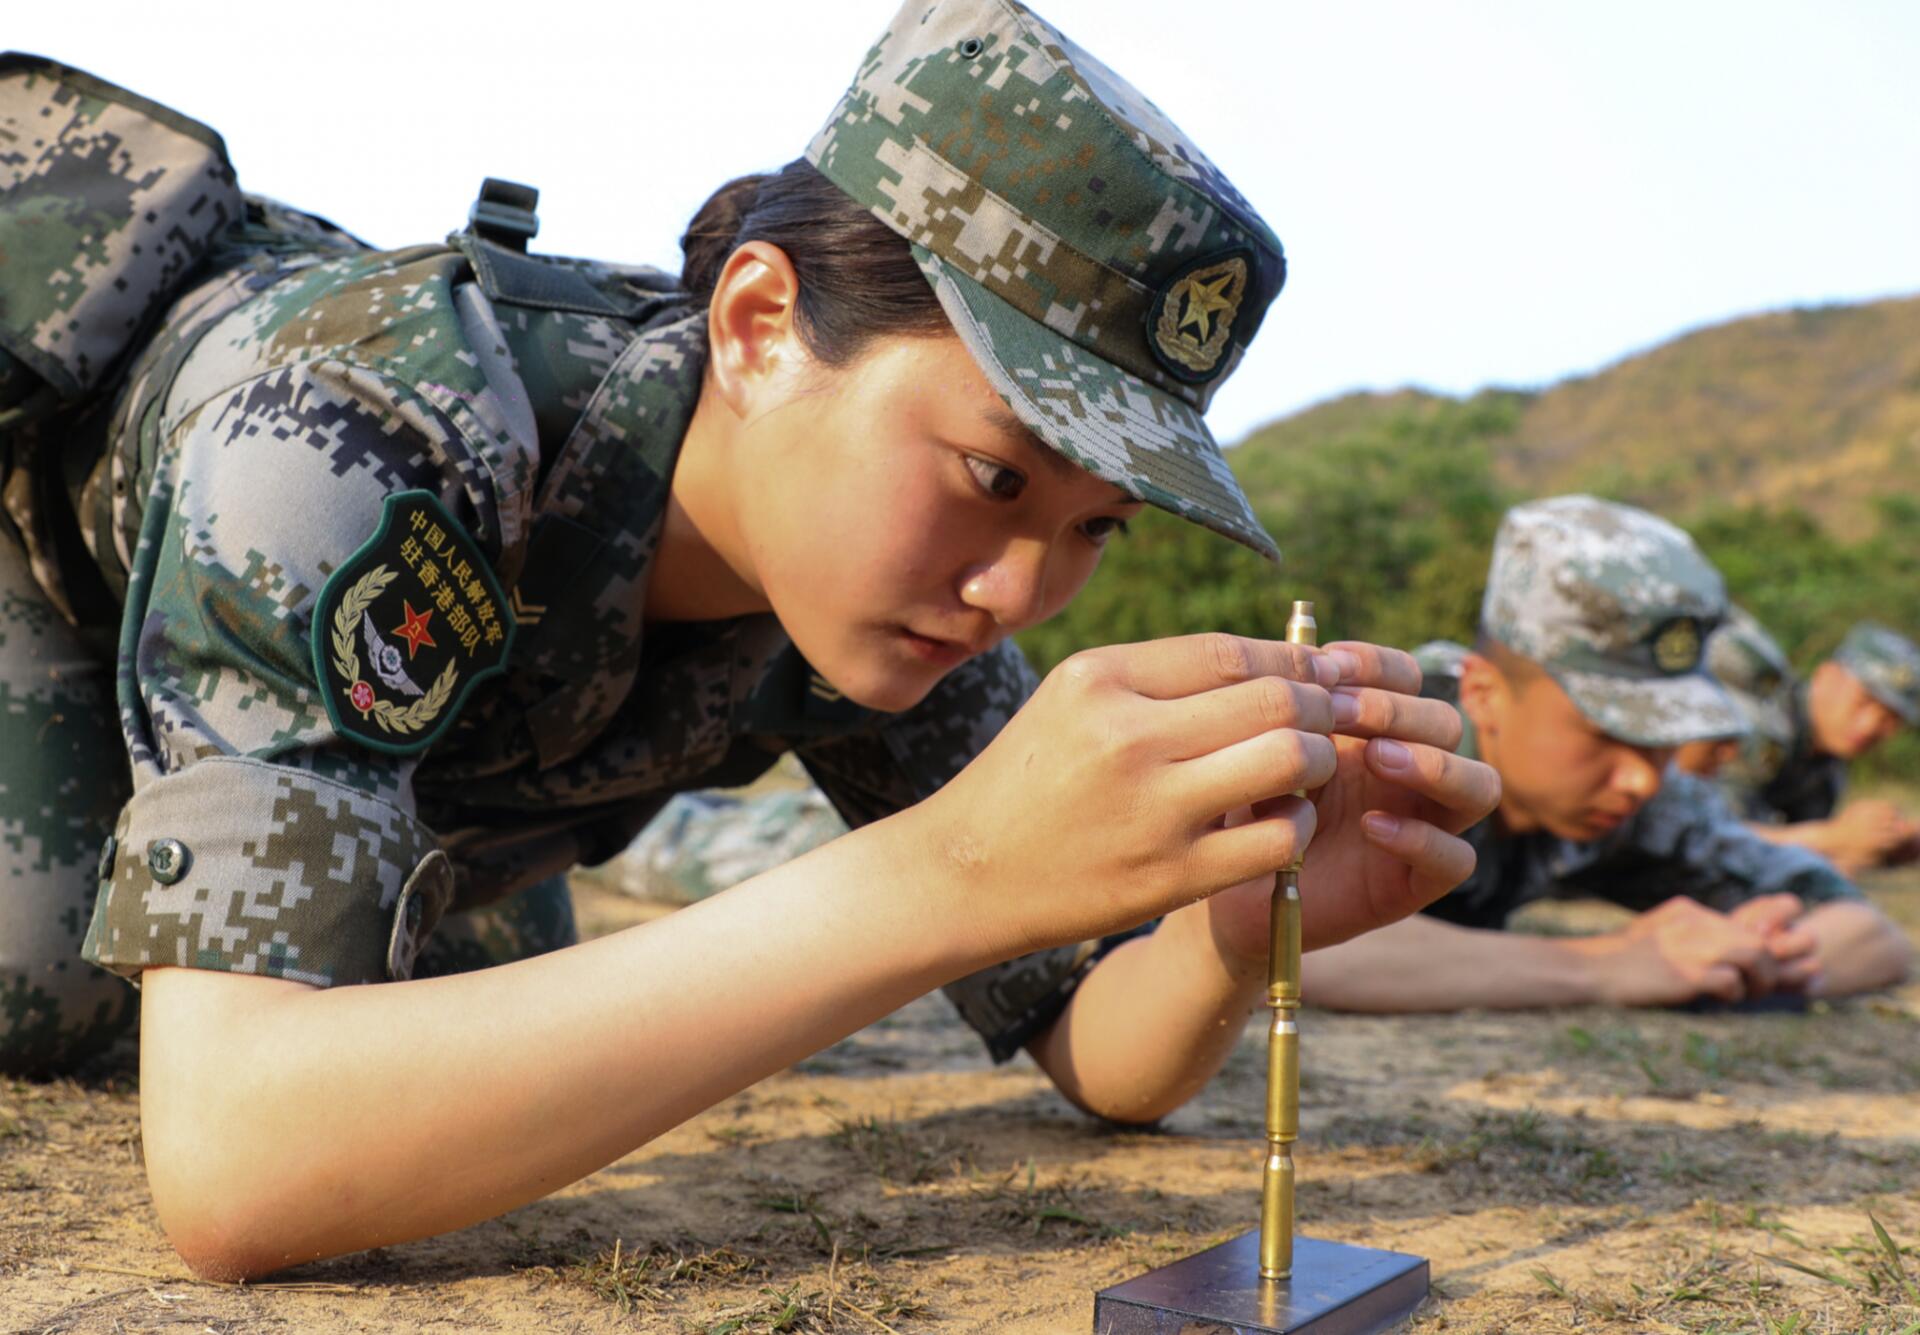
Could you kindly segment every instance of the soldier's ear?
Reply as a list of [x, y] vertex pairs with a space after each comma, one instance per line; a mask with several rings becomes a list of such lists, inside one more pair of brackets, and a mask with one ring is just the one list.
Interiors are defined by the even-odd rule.
[[1459, 693], [1460, 707], [1472, 723], [1477, 734], [1484, 739], [1498, 735], [1514, 702], [1514, 689], [1506, 677], [1492, 661], [1477, 653], [1468, 653], [1462, 661]]
[[797, 273], [784, 249], [763, 241], [750, 241], [737, 248], [724, 264], [708, 307], [709, 375], [722, 400], [738, 417], [753, 417], [762, 392], [802, 370], [808, 360], [796, 323], [800, 287]]

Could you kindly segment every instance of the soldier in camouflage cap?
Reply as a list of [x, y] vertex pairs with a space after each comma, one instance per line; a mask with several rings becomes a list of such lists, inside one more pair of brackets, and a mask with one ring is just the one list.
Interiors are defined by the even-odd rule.
[[1702, 738], [1743, 734], [1747, 726], [1726, 691], [1702, 669], [1703, 644], [1726, 611], [1725, 581], [1684, 532], [1656, 516], [1634, 508], [1576, 494], [1514, 507], [1497, 534], [1481, 616], [1481, 634], [1549, 672], [1583, 713], [1607, 734], [1636, 745], [1663, 748]]
[[[1680, 1004], [1702, 997], [1733, 1000], [1816, 987], [1835, 994], [1881, 986], [1903, 977], [1911, 953], [1902, 934], [1829, 863], [1805, 848], [1777, 846], [1743, 823], [1707, 781], [1669, 768], [1669, 760], [1689, 743], [1740, 735], [1746, 726], [1724, 689], [1701, 672], [1702, 643], [1726, 610], [1721, 578], [1682, 532], [1647, 512], [1572, 495], [1523, 505], [1508, 513], [1496, 539], [1477, 648], [1438, 641], [1416, 650], [1428, 694], [1457, 708], [1465, 734], [1461, 749], [1494, 765], [1504, 786], [1499, 810], [1466, 832], [1478, 859], [1468, 880], [1414, 917], [1305, 959], [1304, 995], [1319, 1004], [1367, 1010], [1422, 1010], [1587, 1003]], [[1628, 927], [1572, 942], [1503, 931], [1513, 913], [1536, 900], [1591, 895], [1633, 911]]]
[[1908, 726], [1920, 725], [1920, 646], [1886, 626], [1864, 621], [1851, 628], [1831, 660], [1854, 676], [1871, 696]]
[[[1843, 802], [1848, 765], [1909, 723], [1920, 697], [1920, 650], [1895, 632], [1873, 623], [1862, 623], [1851, 629], [1834, 654], [1803, 681], [1787, 669], [1769, 698], [1770, 710], [1740, 753], [1714, 775], [1731, 801], [1769, 840], [1812, 848], [1849, 873], [1920, 858], [1920, 824], [1883, 798]], [[1771, 650], [1784, 670], [1784, 657], [1757, 624], [1741, 634], [1736, 651], [1747, 657]], [[1730, 644], [1728, 671], [1738, 673], [1742, 666]], [[1762, 683], [1775, 681], [1770, 668], [1760, 670]]]
[[[109, 325], [146, 310], [99, 380], [69, 399], [33, 338], [0, 328], [5, 402], [57, 410], [4, 418], [9, 528], [0, 541], [0, 684], [33, 725], [84, 707], [52, 766], [22, 746], [0, 748], [5, 903], [0, 970], [24, 980], [0, 1018], [0, 1063], [71, 1062], [85, 1036], [52, 987], [84, 922], [84, 959], [139, 982], [146, 1152], [168, 1233], [195, 1267], [226, 1278], [459, 1226], [529, 1200], [937, 986], [1001, 1061], [1025, 1048], [1078, 1106], [1132, 1122], [1163, 1116], [1219, 1070], [1262, 992], [1274, 871], [1315, 840], [1302, 877], [1308, 945], [1363, 932], [1457, 884], [1472, 857], [1457, 833], [1494, 805], [1490, 768], [1453, 755], [1454, 714], [1421, 698], [1408, 654], [1352, 642], [1323, 652], [1223, 635], [1094, 649], [1040, 683], [1009, 637], [1061, 610], [1093, 574], [1104, 544], [1149, 502], [1274, 555], [1200, 419], [1282, 282], [1278, 243], [1219, 175], [1148, 103], [1025, 9], [991, 0], [947, 0], [902, 11], [803, 160], [722, 186], [690, 222], [681, 274], [533, 254], [535, 191], [490, 180], [464, 229], [441, 243], [378, 251], [312, 217], [236, 193], [218, 136], [166, 111], [46, 60], [0, 91], [19, 174], [97, 186], [86, 208], [0, 207], [0, 272], [0, 308], [46, 322], [44, 284], [159, 286], [106, 310]], [[616, 855], [676, 792], [747, 785], [791, 752], [850, 829], [819, 849], [640, 929], [577, 944], [564, 874]], [[181, 237], [180, 263], [144, 267], [117, 241], [147, 201], [194, 205], [230, 220]], [[53, 215], [90, 259], [71, 276], [21, 235]], [[21, 638], [59, 618], [74, 635]], [[1318, 826], [1299, 791], [1327, 794]]]
[[1201, 415], [1239, 361], [1287, 275], [1280, 242], [1233, 186], [1150, 101], [1016, 0], [909, 0], [876, 44], [806, 155], [824, 175], [909, 241], [953, 326], [1013, 412], [1047, 444], [1129, 495], [1181, 514], [1274, 558], [1278, 551], [1253, 514]]

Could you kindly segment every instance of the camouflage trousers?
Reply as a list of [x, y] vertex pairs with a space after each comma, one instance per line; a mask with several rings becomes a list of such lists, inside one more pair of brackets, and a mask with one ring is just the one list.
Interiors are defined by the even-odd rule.
[[[93, 908], [99, 855], [132, 786], [116, 708], [112, 650], [76, 631], [57, 613], [29, 572], [25, 554], [10, 534], [0, 527], [0, 1073], [51, 1074], [70, 1069], [135, 1027], [139, 995], [125, 980], [83, 962], [79, 952]], [[454, 974], [540, 954], [578, 940], [566, 878], [557, 876], [485, 909], [447, 916], [415, 965], [418, 976]]]
[[79, 951], [91, 916], [101, 850], [131, 789], [131, 776], [116, 716], [113, 659], [104, 645], [89, 642], [60, 616], [30, 574], [25, 553], [11, 535], [0, 528], [0, 1072], [35, 1073], [66, 1069], [130, 1029], [137, 1014], [137, 994], [122, 979], [82, 962]]

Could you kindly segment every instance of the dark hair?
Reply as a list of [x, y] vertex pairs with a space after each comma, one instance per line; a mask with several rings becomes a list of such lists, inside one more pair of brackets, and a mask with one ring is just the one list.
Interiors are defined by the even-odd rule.
[[707, 304], [728, 258], [745, 241], [762, 240], [783, 249], [794, 266], [800, 285], [796, 325], [810, 354], [827, 365], [840, 366], [857, 356], [873, 338], [890, 335], [925, 336], [951, 333], [951, 326], [904, 238], [892, 230], [802, 158], [773, 173], [742, 176], [720, 187], [696, 213], [680, 242], [685, 258], [681, 285], [697, 302]]

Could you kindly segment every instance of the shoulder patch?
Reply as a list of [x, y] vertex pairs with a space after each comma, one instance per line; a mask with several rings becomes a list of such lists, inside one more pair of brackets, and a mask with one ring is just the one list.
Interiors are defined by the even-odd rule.
[[372, 749], [393, 755], [424, 751], [445, 731], [477, 682], [504, 669], [516, 626], [498, 582], [473, 540], [429, 491], [411, 490], [387, 496], [377, 531], [330, 575], [317, 600], [311, 641], [319, 689], [330, 719], [341, 734]]

